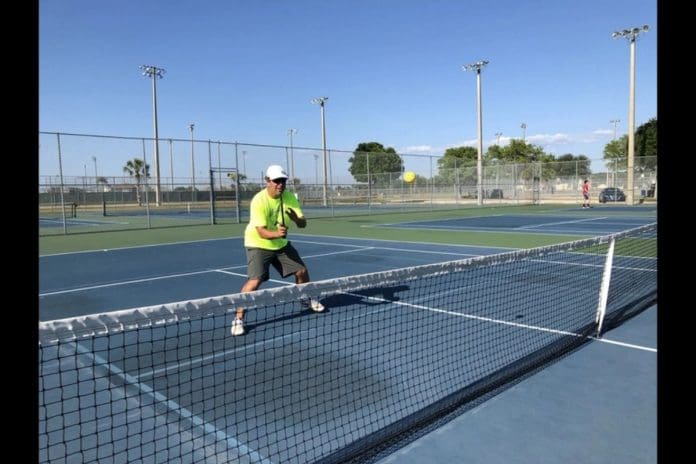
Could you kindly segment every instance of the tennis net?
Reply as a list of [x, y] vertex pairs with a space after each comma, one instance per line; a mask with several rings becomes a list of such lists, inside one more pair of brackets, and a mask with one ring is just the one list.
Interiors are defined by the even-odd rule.
[[[383, 447], [555, 359], [657, 302], [657, 224], [653, 224], [621, 233], [540, 248], [264, 290], [39, 323], [39, 461], [46, 463], [160, 463], [209, 463], [368, 462]], [[236, 307], [246, 307], [247, 335], [238, 338], [229, 334]], [[300, 296], [318, 297], [328, 308], [322, 313], [301, 310]]]

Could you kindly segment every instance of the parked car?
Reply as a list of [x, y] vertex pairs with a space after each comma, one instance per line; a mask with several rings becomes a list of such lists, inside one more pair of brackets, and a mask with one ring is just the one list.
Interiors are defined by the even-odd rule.
[[494, 199], [502, 199], [503, 197], [503, 190], [501, 189], [494, 189], [484, 192], [485, 198]]
[[600, 203], [613, 202], [625, 202], [626, 198], [624, 192], [619, 188], [613, 187], [609, 187], [601, 190], [599, 194], [598, 200]]

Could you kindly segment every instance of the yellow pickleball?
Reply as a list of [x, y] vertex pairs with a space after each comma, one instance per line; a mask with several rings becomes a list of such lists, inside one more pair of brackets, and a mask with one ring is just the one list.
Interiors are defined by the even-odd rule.
[[413, 182], [416, 178], [416, 174], [412, 171], [406, 171], [403, 176], [404, 181], [408, 183]]

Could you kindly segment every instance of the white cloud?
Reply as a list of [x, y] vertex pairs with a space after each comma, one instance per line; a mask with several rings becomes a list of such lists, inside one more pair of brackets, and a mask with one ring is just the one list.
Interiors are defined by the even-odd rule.
[[571, 143], [573, 141], [571, 136], [567, 134], [558, 133], [556, 134], [542, 134], [532, 135], [526, 138], [527, 143], [538, 145], [544, 145], [555, 144], [559, 145]]
[[428, 145], [419, 145], [415, 146], [408, 146], [404, 147], [403, 152], [408, 153], [415, 153], [413, 154], [422, 153], [432, 153], [434, 150], [432, 146]]
[[600, 128], [593, 131], [593, 134], [600, 135], [605, 135], [603, 136], [609, 135], [613, 135], [613, 130], [610, 129]]

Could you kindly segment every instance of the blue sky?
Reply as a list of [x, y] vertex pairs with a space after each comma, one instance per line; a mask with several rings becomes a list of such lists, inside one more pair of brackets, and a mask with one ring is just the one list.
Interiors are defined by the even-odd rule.
[[[360, 142], [377, 141], [402, 153], [440, 155], [449, 147], [477, 144], [476, 73], [462, 70], [462, 65], [482, 60], [490, 61], [481, 73], [484, 149], [496, 141], [495, 133], [502, 133], [501, 144], [522, 136], [521, 123], [526, 123], [526, 140], [557, 156], [567, 153], [601, 159], [604, 146], [613, 136], [612, 120], [618, 119], [617, 135], [625, 135], [628, 124], [629, 76], [629, 41], [610, 37], [613, 31], [649, 24], [650, 30], [638, 38], [636, 49], [636, 127], [657, 116], [657, 0], [516, 1], [474, 0], [123, 0], [108, 2], [77, 0], [39, 0], [39, 127], [40, 131], [144, 137], [152, 137], [152, 85], [138, 67], [143, 64], [161, 66], [167, 73], [157, 83], [159, 138], [189, 139], [188, 123], [195, 123], [195, 138], [274, 145], [289, 145], [288, 128], [298, 129], [293, 138], [294, 146], [321, 148], [320, 107], [309, 102], [313, 97], [328, 96], [325, 109], [327, 148], [352, 151]], [[113, 173], [121, 172], [122, 160], [104, 160], [101, 172], [113, 161]], [[82, 161], [64, 169], [81, 175]]]

